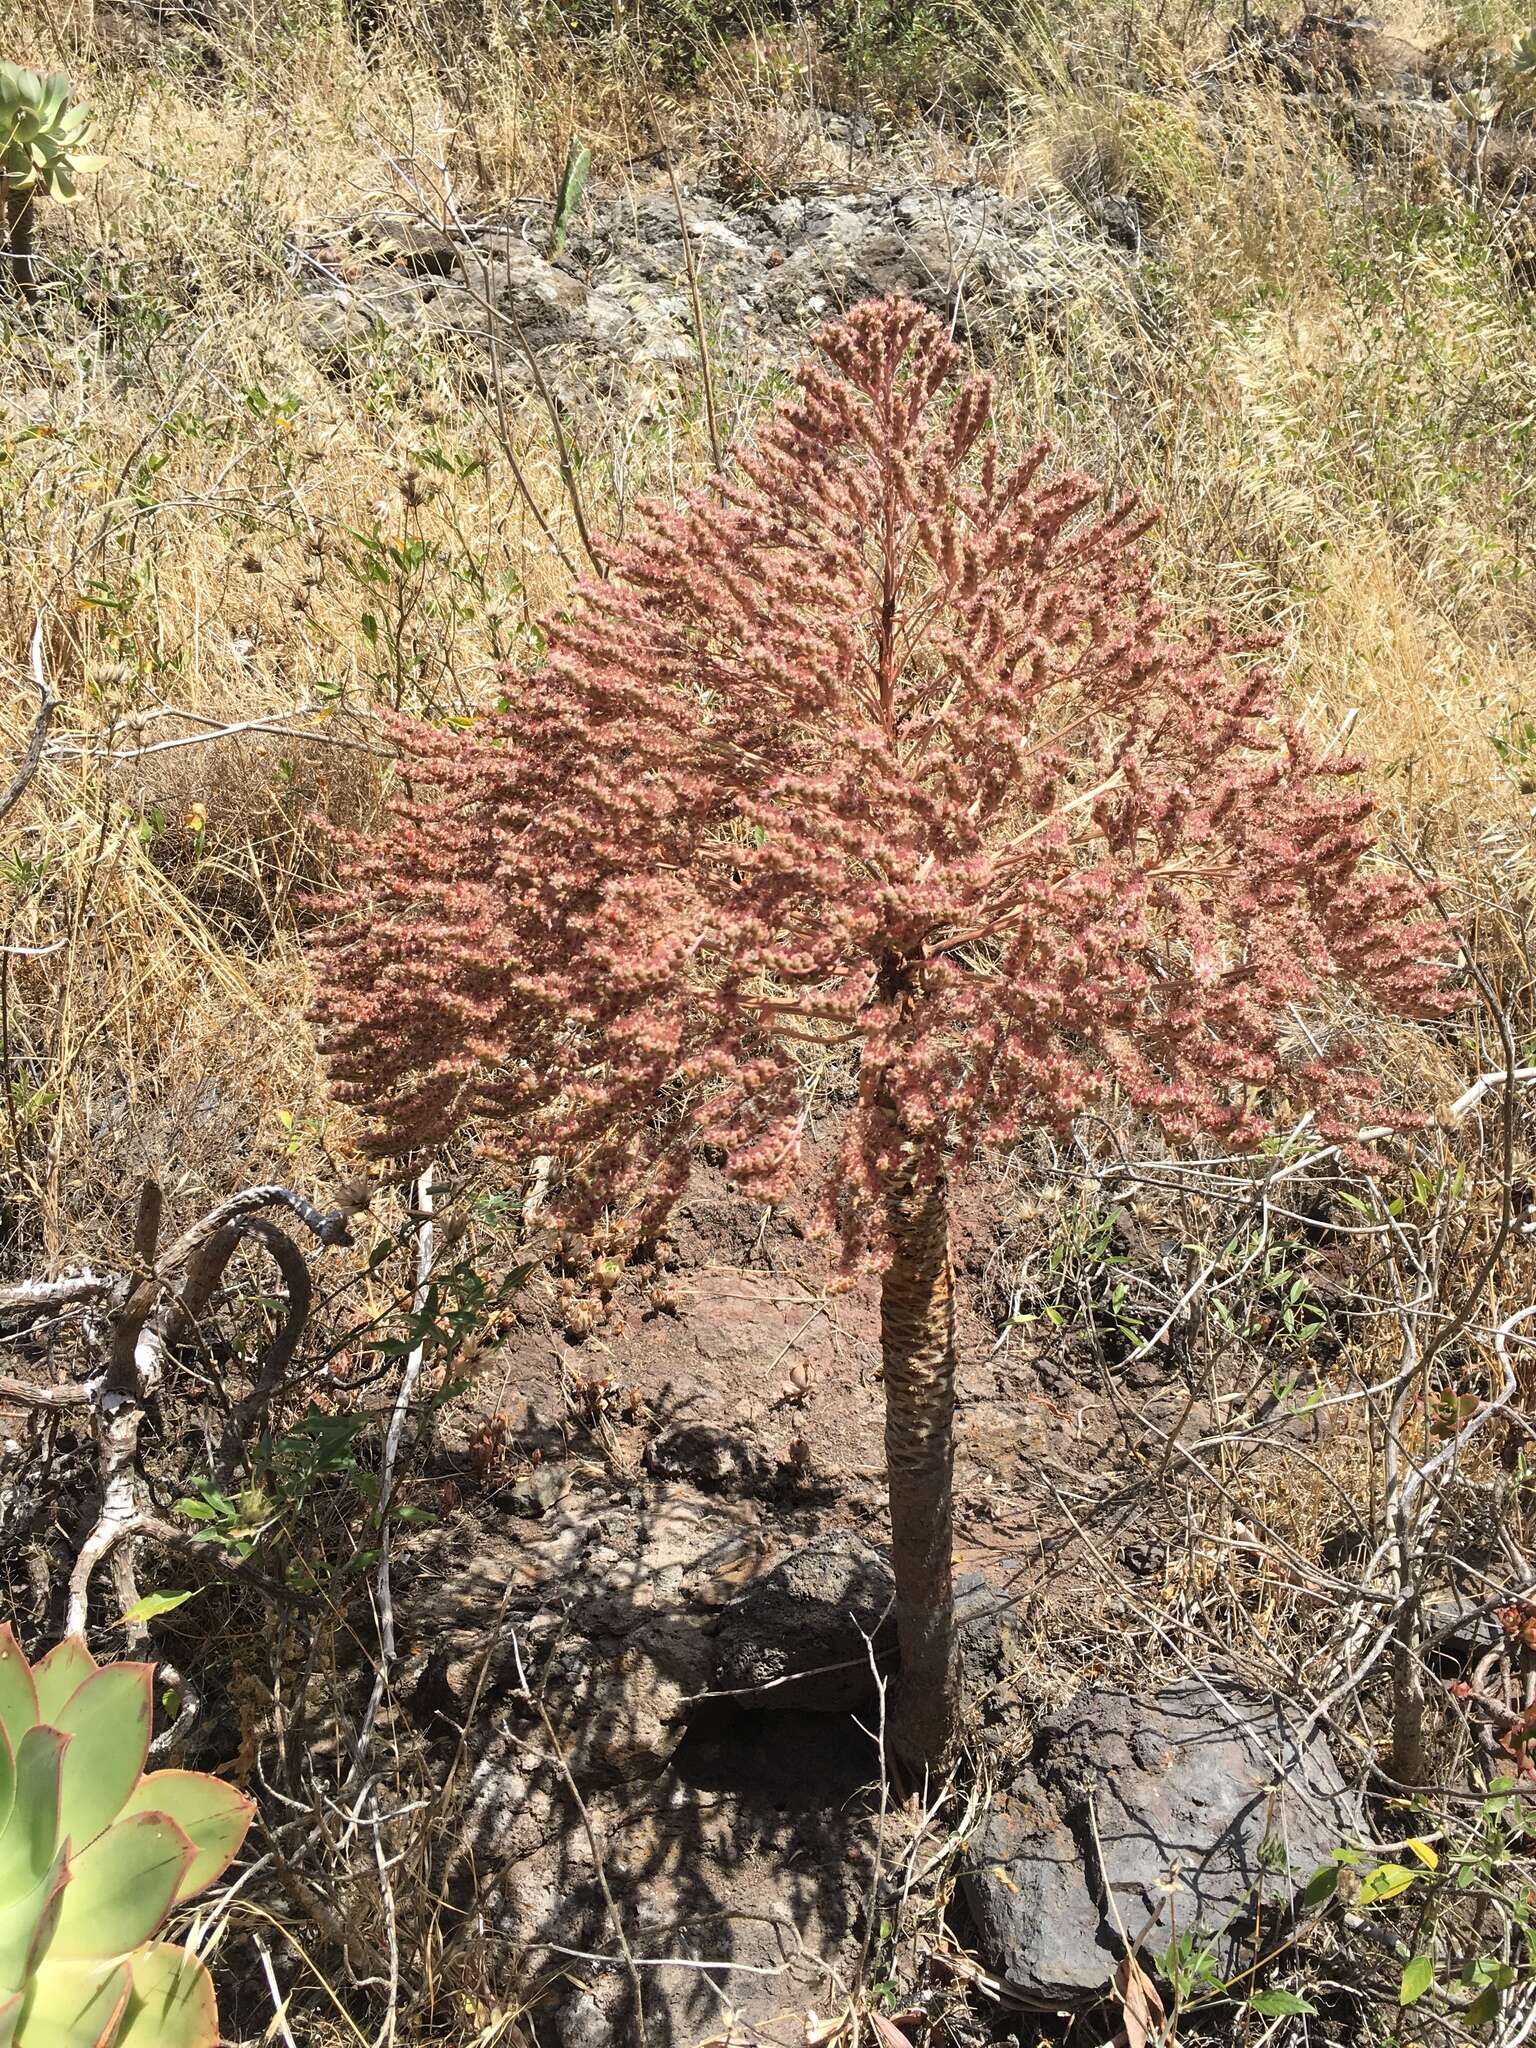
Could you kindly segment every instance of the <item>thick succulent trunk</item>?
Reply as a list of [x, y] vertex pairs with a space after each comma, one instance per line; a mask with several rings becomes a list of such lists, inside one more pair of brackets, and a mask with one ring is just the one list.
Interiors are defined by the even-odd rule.
[[891, 1199], [892, 1256], [882, 1284], [881, 1325], [886, 1408], [886, 1444], [900, 1664], [887, 1730], [894, 1750], [915, 1767], [940, 1768], [949, 1754], [955, 1731], [956, 1687], [952, 1569], [952, 1501], [955, 1338], [947, 1188], [942, 1179], [918, 1196], [905, 1189]]
[[4, 180], [0, 180], [4, 188], [5, 267], [21, 295], [29, 301], [36, 298], [36, 283], [33, 250], [33, 225], [35, 210], [35, 194], [31, 188], [19, 189]]

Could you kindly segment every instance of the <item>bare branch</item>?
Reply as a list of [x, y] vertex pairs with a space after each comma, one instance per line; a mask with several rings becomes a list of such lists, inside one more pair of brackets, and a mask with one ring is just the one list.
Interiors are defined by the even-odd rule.
[[0, 1376], [0, 1399], [14, 1400], [26, 1406], [43, 1409], [90, 1406], [96, 1398], [98, 1390], [95, 1385], [82, 1383], [37, 1387], [9, 1376]]
[[266, 1208], [286, 1206], [325, 1246], [350, 1244], [351, 1240], [343, 1212], [322, 1213], [300, 1195], [277, 1184], [262, 1184], [246, 1189], [216, 1206], [177, 1239], [159, 1261], [157, 1272], [165, 1278], [173, 1275], [186, 1265], [196, 1250], [223, 1227]]
[[35, 621], [31, 647], [32, 674], [39, 693], [40, 703], [21, 763], [0, 801], [0, 820], [4, 819], [19, 801], [38, 770], [53, 715], [60, 702], [49, 686], [43, 666], [42, 653], [43, 622], [40, 614]]
[[226, 1485], [242, 1453], [254, 1423], [265, 1410], [291, 1364], [309, 1318], [313, 1289], [307, 1263], [295, 1242], [267, 1218], [251, 1215], [219, 1232], [213, 1242], [221, 1244], [228, 1240], [230, 1253], [241, 1236], [254, 1237], [266, 1247], [281, 1272], [288, 1296], [282, 1323], [262, 1359], [249, 1392], [231, 1411], [222, 1437], [219, 1461], [219, 1484]]
[[[387, 1513], [392, 1498], [395, 1468], [405, 1423], [425, 1359], [425, 1339], [418, 1340], [408, 1356], [386, 1434], [378, 1485], [379, 1561], [375, 1577], [375, 1594], [379, 1627], [379, 1666], [361, 1724], [351, 1779], [361, 1774], [368, 1743], [388, 1683], [396, 1652], [390, 1566], [390, 1540]], [[434, 1219], [433, 1164], [429, 1160], [417, 1183], [415, 1208], [418, 1217], [413, 1315], [420, 1317], [426, 1305], [431, 1282], [435, 1237]]]
[[0, 1315], [65, 1308], [92, 1301], [98, 1301], [114, 1292], [121, 1284], [116, 1275], [85, 1273], [53, 1280], [28, 1280], [0, 1290]]

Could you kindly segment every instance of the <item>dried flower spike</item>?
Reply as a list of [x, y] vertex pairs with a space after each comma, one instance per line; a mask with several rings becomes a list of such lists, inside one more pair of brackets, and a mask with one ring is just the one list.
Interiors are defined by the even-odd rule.
[[989, 431], [990, 393], [930, 316], [894, 299], [859, 307], [835, 326], [726, 483], [659, 507], [551, 635], [550, 658], [469, 734], [399, 721], [404, 783], [386, 833], [354, 846], [335, 922], [318, 947], [318, 1009], [339, 1094], [369, 1113], [380, 1152], [433, 1145], [469, 1119], [510, 1156], [560, 1161], [555, 1205], [575, 1225], [618, 1211], [652, 1229], [682, 1189], [696, 1144], [716, 1146], [745, 1192], [778, 1200], [814, 1176], [805, 1148], [807, 1073], [833, 1059], [857, 1064], [857, 1096], [819, 1181], [820, 1220], [840, 1237], [845, 1268], [883, 1268], [888, 1435], [904, 1670], [932, 1699], [920, 1752], [948, 1720], [948, 1466], [953, 1364], [945, 1180], [978, 1148], [1070, 1120], [1115, 1093], [1178, 1139], [1201, 1134], [1244, 1146], [1269, 1132], [1278, 1106], [1305, 1101], [1325, 1133], [1347, 1138], [1377, 1106], [1377, 1085], [1341, 1035], [1318, 1057], [1289, 1051], [1284, 1021], [1349, 982], [1395, 1010], [1432, 1012], [1446, 1005], [1435, 928], [1412, 881], [1371, 870], [1371, 805], [1352, 773], [1278, 718], [1275, 679], [1220, 625], [1174, 633], [1137, 544], [1151, 519], [1135, 506], [1103, 508], [1089, 479], [1053, 470], [1046, 442], [1007, 468]]

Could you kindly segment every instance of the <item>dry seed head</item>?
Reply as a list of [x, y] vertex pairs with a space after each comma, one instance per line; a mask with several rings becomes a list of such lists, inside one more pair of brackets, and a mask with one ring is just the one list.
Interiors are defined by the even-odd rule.
[[469, 733], [397, 721], [408, 767], [386, 832], [355, 843], [332, 929], [317, 942], [318, 1011], [338, 1092], [370, 1113], [381, 1153], [431, 1146], [469, 1120], [513, 1160], [549, 1152], [565, 1168], [551, 1203], [576, 1223], [628, 1213], [630, 1236], [654, 1227], [683, 1190], [695, 1146], [715, 1147], [744, 1194], [778, 1202], [806, 1175], [803, 1092], [809, 1062], [858, 1056], [858, 1096], [836, 1157], [820, 1170], [820, 1223], [840, 1236], [849, 1270], [884, 1256], [885, 1195], [898, 1171], [929, 1180], [974, 1152], [1119, 1098], [1180, 1138], [1254, 1144], [1300, 1099], [1322, 1133], [1349, 1143], [1381, 1093], [1348, 1040], [1294, 1049], [1282, 1020], [1351, 984], [1400, 1012], [1446, 1008], [1439, 933], [1414, 882], [1373, 868], [1372, 803], [1350, 780], [1360, 764], [1324, 754], [1279, 715], [1275, 679], [1218, 623], [1174, 633], [1137, 544], [1151, 521], [1136, 505], [1104, 508], [1088, 478], [1054, 471], [1044, 442], [1007, 469], [989, 432], [990, 393], [933, 319], [895, 299], [860, 307], [820, 336], [820, 352], [726, 480], [661, 507], [550, 635], [550, 657]]

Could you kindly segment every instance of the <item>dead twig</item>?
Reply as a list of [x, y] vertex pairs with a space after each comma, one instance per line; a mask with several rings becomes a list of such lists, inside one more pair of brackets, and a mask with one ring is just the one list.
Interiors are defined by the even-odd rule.
[[696, 263], [692, 241], [684, 212], [682, 196], [669, 152], [666, 167], [675, 207], [684, 254], [692, 317], [699, 354], [706, 421], [713, 465], [717, 475], [725, 472], [725, 462], [716, 409], [711, 361], [703, 318]]
[[43, 621], [40, 614], [35, 621], [31, 644], [31, 668], [40, 701], [22, 760], [4, 794], [0, 796], [0, 822], [4, 819], [20, 800], [40, 766], [52, 718], [61, 701], [50, 688], [43, 665], [42, 650]]
[[[379, 1560], [375, 1576], [375, 1594], [379, 1631], [379, 1663], [373, 1687], [358, 1733], [349, 1785], [361, 1776], [373, 1728], [391, 1676], [396, 1650], [390, 1566], [389, 1512], [400, 1445], [425, 1358], [425, 1337], [419, 1338], [409, 1353], [387, 1430], [378, 1483]], [[431, 1284], [435, 1242], [433, 1165], [429, 1160], [416, 1186], [417, 1237], [415, 1279], [412, 1303], [413, 1318], [420, 1318], [424, 1312]]]

